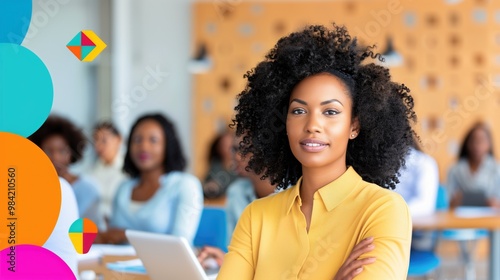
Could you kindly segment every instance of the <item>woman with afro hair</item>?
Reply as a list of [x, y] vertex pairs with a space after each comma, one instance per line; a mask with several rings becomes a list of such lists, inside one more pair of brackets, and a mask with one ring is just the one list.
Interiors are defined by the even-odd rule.
[[380, 54], [374, 54], [371, 47], [361, 47], [345, 28], [334, 24], [332, 30], [322, 26], [311, 26], [280, 39], [264, 60], [244, 76], [248, 79], [247, 86], [239, 96], [234, 123], [237, 136], [245, 135], [239, 145], [240, 154], [250, 157], [248, 168], [277, 185], [284, 191], [255, 201], [245, 209], [238, 222], [222, 267], [217, 279], [314, 279], [406, 279], [408, 269], [412, 226], [408, 208], [402, 197], [391, 190], [398, 182], [397, 175], [411, 146], [415, 134], [411, 125], [417, 119], [413, 110], [413, 100], [407, 87], [391, 81], [388, 69], [366, 61], [370, 58], [380, 58]]

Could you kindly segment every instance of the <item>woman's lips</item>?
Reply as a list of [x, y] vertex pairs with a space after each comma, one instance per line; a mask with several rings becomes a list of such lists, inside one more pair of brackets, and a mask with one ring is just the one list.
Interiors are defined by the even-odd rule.
[[308, 152], [319, 152], [325, 149], [329, 146], [329, 144], [320, 140], [316, 139], [305, 139], [300, 142], [302, 149]]
[[149, 159], [150, 157], [149, 155], [145, 153], [142, 153], [138, 155], [138, 159], [141, 161], [145, 161]]

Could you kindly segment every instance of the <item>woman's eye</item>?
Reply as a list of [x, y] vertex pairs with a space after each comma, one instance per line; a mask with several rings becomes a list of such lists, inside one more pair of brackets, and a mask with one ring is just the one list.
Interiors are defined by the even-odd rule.
[[142, 142], [142, 138], [137, 136], [132, 138], [132, 142], [137, 144], [141, 142]]
[[336, 115], [340, 113], [336, 110], [326, 110], [325, 113], [327, 115]]
[[305, 113], [305, 110], [300, 108], [296, 108], [298, 109], [293, 109], [291, 113], [294, 114], [301, 114]]

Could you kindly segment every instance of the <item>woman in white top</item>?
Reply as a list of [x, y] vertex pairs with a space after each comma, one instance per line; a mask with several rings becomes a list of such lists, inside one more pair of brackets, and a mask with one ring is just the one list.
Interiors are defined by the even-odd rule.
[[120, 183], [126, 179], [127, 177], [122, 170], [124, 157], [120, 150], [122, 142], [122, 137], [114, 125], [110, 122], [99, 122], [94, 128], [93, 138], [95, 151], [98, 157], [90, 172], [90, 173], [98, 182], [100, 187], [99, 191], [101, 196], [100, 210], [104, 216], [108, 220], [111, 214], [112, 202], [116, 191]]
[[447, 186], [450, 196], [450, 207], [460, 206], [464, 191], [484, 191], [489, 200], [488, 203], [492, 206], [499, 205], [500, 191], [500, 167], [494, 158], [493, 149], [493, 143], [490, 130], [484, 123], [477, 123], [470, 129], [465, 138], [460, 151], [459, 160], [449, 171], [448, 175]]

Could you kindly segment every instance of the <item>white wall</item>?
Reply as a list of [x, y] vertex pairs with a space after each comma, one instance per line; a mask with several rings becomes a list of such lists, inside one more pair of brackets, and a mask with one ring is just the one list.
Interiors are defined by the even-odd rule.
[[[119, 124], [121, 128], [127, 130], [139, 115], [151, 112], [161, 112], [168, 116], [176, 125], [186, 157], [190, 159], [192, 155], [190, 147], [192, 114], [191, 113], [191, 77], [187, 70], [187, 63], [190, 57], [191, 23], [191, 6], [190, 2], [181, 0], [173, 1], [151, 0], [131, 1], [133, 14], [131, 18], [130, 32], [131, 36], [131, 79], [128, 83], [126, 91], [115, 94], [125, 96], [122, 100], [114, 100], [113, 108], [114, 118]], [[129, 62], [123, 62], [126, 66]], [[153, 76], [151, 72], [157, 72]]]

